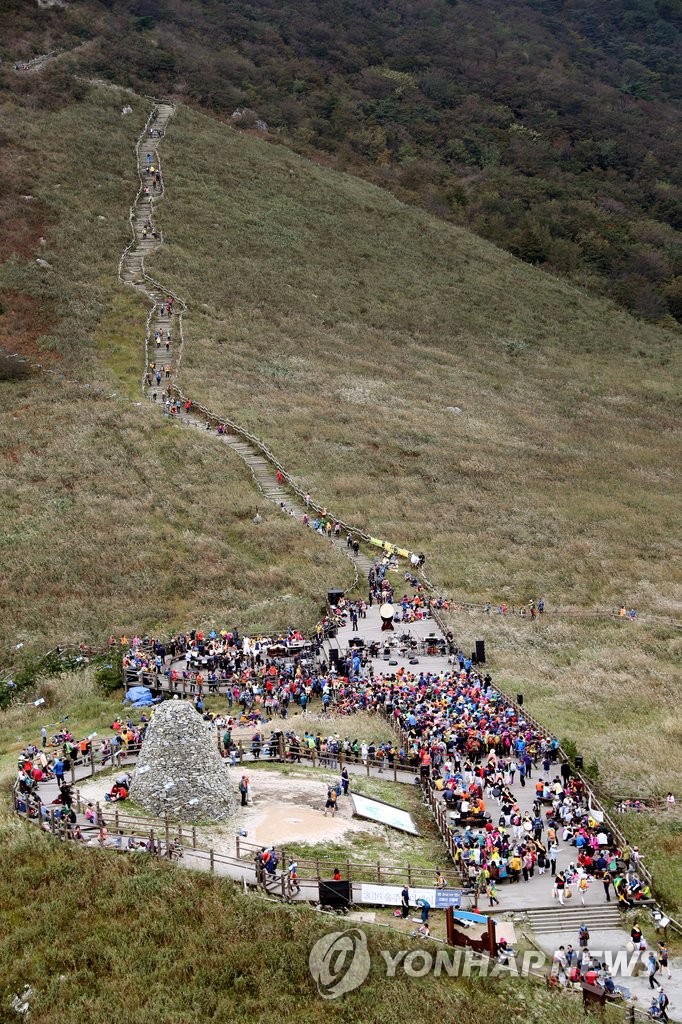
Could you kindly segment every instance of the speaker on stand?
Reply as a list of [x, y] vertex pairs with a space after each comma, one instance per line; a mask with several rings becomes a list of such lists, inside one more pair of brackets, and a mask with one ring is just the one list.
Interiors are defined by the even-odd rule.
[[485, 642], [482, 640], [475, 640], [476, 656], [476, 661], [483, 664], [486, 662], [485, 651]]

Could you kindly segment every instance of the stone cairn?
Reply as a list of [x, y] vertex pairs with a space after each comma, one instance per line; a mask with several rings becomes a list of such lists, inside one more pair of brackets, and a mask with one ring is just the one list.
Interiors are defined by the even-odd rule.
[[170, 700], [158, 706], [147, 729], [130, 790], [131, 797], [153, 815], [162, 816], [166, 813], [174, 820], [192, 822], [204, 820], [223, 821], [236, 813], [236, 794], [226, 764], [218, 750], [212, 729], [188, 701]]

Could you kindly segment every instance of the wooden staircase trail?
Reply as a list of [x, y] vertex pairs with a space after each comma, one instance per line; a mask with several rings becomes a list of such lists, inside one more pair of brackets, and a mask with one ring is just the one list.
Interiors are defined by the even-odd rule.
[[[145, 369], [142, 380], [142, 392], [170, 417], [203, 432], [211, 430], [212, 436], [235, 452], [247, 466], [265, 498], [302, 523], [305, 513], [312, 520], [325, 509], [307, 498], [264, 444], [239, 425], [194, 404], [186, 408], [187, 398], [176, 383], [181, 360], [183, 341], [182, 317], [187, 308], [186, 303], [148, 275], [145, 269], [145, 258], [163, 244], [163, 237], [154, 220], [155, 203], [163, 199], [164, 189], [158, 144], [163, 138], [175, 108], [170, 104], [160, 103], [151, 114], [135, 147], [140, 186], [130, 213], [132, 240], [122, 255], [119, 266], [119, 279], [139, 291], [150, 305], [145, 334]], [[356, 556], [345, 540], [349, 531], [357, 539], [369, 540], [368, 535], [343, 523], [340, 536], [321, 534], [354, 564], [353, 590], [361, 577], [365, 580], [374, 561], [360, 551]], [[172, 313], [168, 312], [168, 298], [172, 299]], [[157, 172], [161, 180], [156, 185], [155, 176]], [[219, 424], [223, 432], [216, 432]]]

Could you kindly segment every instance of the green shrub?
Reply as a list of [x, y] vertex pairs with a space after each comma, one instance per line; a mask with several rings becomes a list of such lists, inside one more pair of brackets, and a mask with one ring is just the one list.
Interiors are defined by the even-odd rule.
[[123, 679], [122, 650], [115, 648], [109, 653], [102, 656], [94, 677], [97, 690], [104, 696], [110, 695], [121, 688]]

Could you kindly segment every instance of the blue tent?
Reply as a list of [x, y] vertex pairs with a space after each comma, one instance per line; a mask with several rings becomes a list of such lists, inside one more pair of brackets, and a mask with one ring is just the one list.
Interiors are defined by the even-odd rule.
[[130, 702], [135, 707], [141, 707], [150, 706], [155, 703], [151, 692], [148, 688], [141, 686], [131, 687], [126, 693], [124, 700]]

